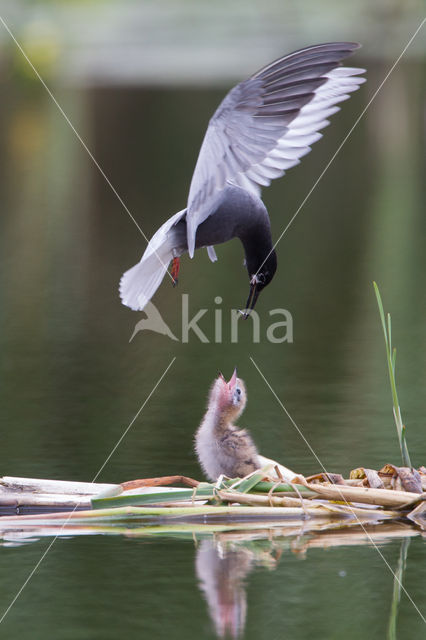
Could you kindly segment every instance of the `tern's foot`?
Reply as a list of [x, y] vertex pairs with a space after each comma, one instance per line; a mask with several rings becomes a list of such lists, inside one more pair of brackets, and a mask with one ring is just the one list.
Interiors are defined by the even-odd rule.
[[180, 266], [180, 258], [173, 258], [171, 270], [172, 282], [173, 287], [175, 287], [178, 283], [178, 278]]

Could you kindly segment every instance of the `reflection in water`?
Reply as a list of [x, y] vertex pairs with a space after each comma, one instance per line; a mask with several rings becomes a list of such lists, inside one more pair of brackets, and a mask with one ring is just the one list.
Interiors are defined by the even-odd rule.
[[[65, 522], [65, 515], [47, 524], [43, 517], [34, 520], [34, 516], [3, 520], [0, 524], [0, 559], [4, 568], [12, 552], [25, 558], [29, 547], [35, 545], [37, 560], [41, 554], [36, 542], [46, 538], [62, 539], [68, 551], [65, 556], [71, 564], [75, 562], [75, 547], [87, 555], [87, 548], [101, 554], [102, 566], [114, 567], [117, 577], [125, 587], [126, 598], [137, 598], [129, 607], [140, 612], [141, 593], [147, 612], [156, 620], [152, 613], [157, 592], [162, 592], [161, 612], [169, 588], [173, 593], [176, 585], [188, 592], [193, 579], [193, 572], [188, 572], [183, 583], [181, 570], [170, 581], [170, 568], [165, 545], [166, 539], [186, 539], [188, 567], [193, 563], [192, 549], [188, 548], [196, 536], [203, 536], [195, 551], [196, 574], [207, 605], [217, 638], [226, 638], [259, 637], [258, 626], [264, 631], [267, 624], [272, 631], [271, 637], [281, 637], [287, 628], [295, 629], [300, 624], [306, 632], [306, 621], [297, 606], [287, 610], [284, 621], [281, 607], [283, 602], [306, 602], [307, 594], [315, 590], [318, 618], [328, 606], [327, 584], [339, 588], [336, 609], [352, 614], [353, 597], [347, 602], [340, 587], [340, 579], [347, 575], [367, 598], [381, 598], [382, 623], [387, 623], [389, 639], [395, 640], [400, 606], [404, 607], [404, 597], [400, 603], [409, 539], [418, 538], [411, 549], [411, 561], [422, 543], [422, 529], [404, 522], [341, 526], [341, 522], [328, 523], [277, 521], [254, 523], [207, 524], [178, 522], [166, 522], [158, 524], [121, 522], [73, 523]], [[174, 635], [174, 627], [160, 637], [181, 639], [199, 636], [197, 629], [204, 624], [205, 614], [204, 607], [193, 607], [193, 591], [189, 592], [187, 609], [193, 611], [192, 617], [182, 616], [186, 626], [180, 635]], [[395, 570], [392, 603], [388, 620], [389, 579], [383, 563], [372, 546], [391, 545], [386, 554], [392, 568], [396, 565], [391, 556], [399, 539], [402, 543], [398, 565]], [[260, 607], [266, 616], [252, 615], [249, 628], [247, 624], [247, 608], [253, 604], [247, 594], [248, 582], [253, 578], [258, 583], [257, 594], [264, 593], [271, 608], [267, 611], [263, 601]], [[312, 634], [290, 634], [291, 638], [322, 637], [346, 637], [346, 633], [330, 635], [334, 624], [346, 629], [346, 613], [341, 624], [336, 616], [321, 629], [322, 635], [312, 626]], [[107, 541], [115, 537], [135, 541], [144, 540], [146, 544], [126, 545], [127, 552], [123, 553], [121, 544], [112, 546]], [[95, 571], [90, 576], [93, 592], [99, 592], [104, 573]], [[359, 548], [368, 546], [369, 569], [365, 571], [359, 561]], [[74, 598], [78, 601], [81, 589], [80, 576], [88, 574], [85, 567], [74, 582]], [[388, 583], [388, 589], [381, 590], [374, 575], [374, 567]], [[131, 549], [136, 547], [140, 571], [133, 574], [134, 556]], [[409, 590], [420, 603], [422, 581], [415, 592], [411, 583]], [[253, 576], [258, 567], [274, 570], [268, 575]], [[67, 598], [73, 575], [71, 570], [66, 576]], [[417, 616], [411, 616], [409, 625], [418, 624]], [[306, 560], [302, 569], [295, 558]], [[63, 558], [57, 570], [63, 572]], [[130, 573], [136, 581], [132, 587]], [[406, 633], [404, 637], [421, 637]], [[54, 580], [50, 587], [53, 591], [56, 584]], [[89, 537], [98, 540], [87, 543]]]
[[394, 581], [392, 602], [391, 606], [387, 636], [389, 640], [397, 640], [397, 621], [398, 611], [401, 595], [402, 583], [405, 571], [410, 538], [406, 538], [402, 540], [401, 545], [398, 565], [394, 574]]
[[247, 601], [245, 585], [245, 579], [252, 569], [253, 565], [253, 553], [248, 549], [241, 547], [228, 550], [213, 540], [209, 539], [202, 541], [197, 550], [196, 559], [196, 571], [208, 605], [210, 615], [215, 626], [217, 635], [222, 638], [228, 634], [237, 639], [244, 631], [247, 609]]
[[411, 538], [419, 535], [419, 530], [405, 523], [390, 522], [367, 526], [344, 527], [334, 524], [318, 527], [317, 531], [306, 531], [302, 528], [292, 527], [288, 530], [260, 529], [256, 531], [226, 532], [221, 533], [212, 538], [202, 540], [196, 551], [195, 565], [200, 587], [206, 599], [210, 616], [218, 638], [231, 637], [237, 639], [244, 635], [247, 613], [247, 578], [254, 569], [260, 566], [274, 570], [278, 567], [278, 562], [283, 551], [289, 551], [302, 559], [306, 559], [308, 550], [317, 548], [345, 547], [365, 545], [382, 545], [402, 538], [399, 562], [394, 575], [394, 588], [388, 626], [388, 639], [396, 640], [396, 624], [400, 602], [401, 588], [404, 576], [408, 546]]
[[[223, 534], [219, 538], [207, 539], [203, 540], [197, 549], [196, 556], [196, 571], [200, 586], [205, 595], [211, 617], [218, 637], [222, 638], [229, 634], [232, 638], [241, 637], [245, 628], [247, 609], [246, 578], [256, 566], [261, 566], [271, 569], [275, 569], [277, 565], [277, 560], [283, 546], [287, 548], [289, 543], [283, 540], [277, 541], [264, 540], [272, 534], [271, 530], [260, 530], [255, 533]], [[278, 556], [273, 555], [278, 548]], [[235, 534], [238, 540], [233, 540]]]

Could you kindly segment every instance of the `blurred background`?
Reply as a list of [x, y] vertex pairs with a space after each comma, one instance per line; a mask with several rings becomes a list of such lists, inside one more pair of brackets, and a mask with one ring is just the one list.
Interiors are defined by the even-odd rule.
[[192, 451], [193, 434], [202, 415], [209, 386], [219, 369], [229, 376], [235, 365], [248, 384], [249, 402], [243, 423], [249, 427], [264, 454], [278, 456], [289, 466], [308, 474], [319, 467], [249, 360], [252, 355], [327, 468], [342, 473], [361, 464], [374, 467], [399, 458], [382, 336], [371, 280], [378, 280], [386, 308], [392, 312], [400, 399], [415, 463], [424, 462], [426, 335], [424, 168], [425, 106], [424, 30], [418, 35], [278, 246], [279, 273], [257, 304], [263, 328], [270, 323], [269, 310], [278, 306], [290, 310], [294, 320], [294, 343], [271, 346], [262, 331], [260, 344], [253, 344], [251, 321], [239, 325], [239, 344], [230, 344], [229, 313], [244, 304], [248, 287], [238, 240], [218, 248], [219, 262], [212, 266], [204, 252], [183, 261], [179, 287], [174, 291], [166, 280], [153, 300], [174, 333], [181, 336], [181, 294], [190, 292], [190, 313], [210, 308], [200, 325], [212, 341], [214, 297], [223, 297], [223, 344], [203, 344], [193, 335], [187, 345], [147, 331], [128, 342], [136, 322], [145, 316], [121, 306], [116, 288], [122, 272], [138, 260], [146, 245], [143, 238], [7, 31], [8, 26], [148, 238], [174, 212], [184, 207], [199, 147], [210, 116], [229, 87], [279, 55], [310, 44], [338, 39], [362, 42], [363, 47], [348, 64], [366, 67], [368, 82], [346, 102], [303, 162], [263, 192], [276, 240], [420, 23], [420, 4], [413, 2], [296, 2], [103, 2], [4, 2], [0, 27], [0, 146], [2, 195], [0, 277], [0, 325], [2, 446], [0, 456], [2, 474], [80, 479], [91, 479], [174, 355], [174, 365], [103, 472], [101, 480], [110, 481], [173, 473], [201, 476]]
[[[386, 310], [392, 312], [400, 400], [413, 464], [425, 464], [426, 305], [425, 126], [425, 28], [417, 36], [277, 247], [279, 272], [257, 303], [263, 328], [268, 325], [270, 308], [289, 309], [294, 321], [294, 342], [271, 345], [262, 333], [260, 344], [253, 344], [250, 320], [239, 327], [239, 344], [230, 344], [229, 311], [244, 304], [248, 288], [239, 241], [217, 247], [219, 262], [213, 265], [202, 251], [191, 261], [185, 257], [177, 290], [166, 279], [153, 300], [174, 333], [180, 337], [182, 293], [190, 293], [190, 311], [210, 309], [200, 325], [212, 340], [215, 296], [223, 297], [223, 343], [202, 344], [192, 335], [187, 345], [144, 330], [129, 342], [135, 323], [145, 316], [121, 306], [117, 287], [122, 272], [138, 261], [145, 247], [144, 239], [7, 31], [11, 31], [147, 237], [172, 214], [184, 207], [196, 158], [209, 118], [228, 89], [271, 60], [300, 47], [333, 40], [360, 41], [363, 46], [348, 64], [366, 67], [368, 82], [344, 104], [308, 157], [263, 193], [276, 240], [422, 21], [422, 3], [415, 0], [299, 1], [280, 0], [66, 1], [2, 1], [0, 31], [0, 194], [0, 408], [1, 422], [0, 475], [91, 480], [174, 356], [175, 362], [98, 479], [107, 482], [178, 473], [201, 478], [193, 450], [193, 434], [203, 414], [208, 388], [219, 370], [229, 377], [235, 365], [247, 384], [249, 402], [241, 424], [249, 427], [262, 452], [305, 474], [317, 472], [319, 466], [250, 361], [252, 356], [328, 470], [345, 473], [358, 466], [377, 468], [400, 460], [386, 367], [384, 343], [371, 281], [378, 280]], [[192, 575], [192, 549], [164, 543], [143, 557], [143, 569], [129, 547], [119, 549], [117, 541], [84, 547], [73, 541], [74, 554], [61, 556], [58, 541], [45, 574], [50, 589], [38, 591], [37, 582], [26, 593], [27, 613], [49, 601], [38, 620], [38, 637], [47, 637], [52, 624], [63, 638], [108, 637], [117, 627], [113, 609], [105, 615], [104, 602], [120, 597], [112, 588], [130, 576], [140, 585], [148, 574], [154, 591], [171, 589], [169, 562], [184, 579], [169, 596], [171, 619], [198, 598]], [[337, 555], [336, 564], [304, 565], [304, 574], [295, 558], [274, 576], [274, 605], [306, 601], [307, 594], [323, 592], [321, 577], [332, 566], [329, 582], [338, 622], [316, 602], [315, 624], [326, 637], [383, 637], [383, 621], [374, 616], [393, 587], [380, 558], [365, 548], [360, 556]], [[156, 637], [192, 637], [199, 632], [200, 614], [188, 616], [178, 629], [170, 618], [157, 627], [162, 607], [145, 595], [146, 623], [156, 629]], [[361, 587], [372, 607], [352, 608], [335, 576], [341, 565], [352, 571], [370, 570], [369, 589], [363, 579]], [[3, 563], [5, 603], [38, 558], [38, 547], [34, 553], [20, 551], [21, 565]], [[283, 630], [281, 617], [270, 617], [265, 598], [254, 607], [260, 624]], [[129, 608], [142, 605], [137, 596], [121, 603], [129, 636], [141, 630]], [[10, 617], [9, 638], [29, 634], [28, 617]], [[295, 639], [307, 636], [295, 633], [301, 611], [295, 606], [287, 628]], [[414, 624], [410, 638], [420, 629], [408, 603], [401, 615]], [[67, 600], [59, 600], [65, 566]], [[247, 636], [259, 637], [257, 624], [248, 627]], [[87, 566], [97, 578], [87, 582]], [[266, 595], [262, 577], [255, 582]], [[278, 591], [284, 582], [292, 593]]]

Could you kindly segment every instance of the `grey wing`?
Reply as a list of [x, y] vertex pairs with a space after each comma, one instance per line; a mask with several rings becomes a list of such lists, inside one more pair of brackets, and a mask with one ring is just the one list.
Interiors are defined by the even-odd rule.
[[339, 110], [336, 104], [348, 98], [365, 80], [358, 76], [365, 70], [340, 66], [341, 61], [353, 53], [360, 45], [353, 43], [331, 43], [309, 47], [286, 56], [268, 65], [250, 78], [234, 87], [226, 96], [211, 119], [202, 144], [191, 183], [188, 199], [187, 228], [189, 256], [194, 255], [196, 229], [216, 208], [223, 189], [229, 183], [242, 187], [259, 196], [261, 186], [268, 186], [272, 179], [282, 176], [287, 169], [299, 163], [299, 159], [310, 151], [310, 145], [321, 137], [320, 130], [329, 124], [327, 118]]

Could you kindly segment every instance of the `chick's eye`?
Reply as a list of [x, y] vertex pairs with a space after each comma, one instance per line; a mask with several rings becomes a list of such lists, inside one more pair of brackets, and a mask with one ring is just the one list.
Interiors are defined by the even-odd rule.
[[236, 392], [239, 397], [241, 394], [241, 390], [240, 388], [236, 388]]

